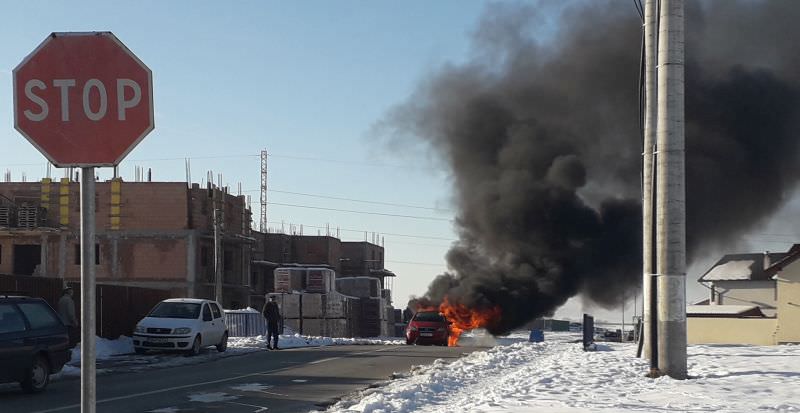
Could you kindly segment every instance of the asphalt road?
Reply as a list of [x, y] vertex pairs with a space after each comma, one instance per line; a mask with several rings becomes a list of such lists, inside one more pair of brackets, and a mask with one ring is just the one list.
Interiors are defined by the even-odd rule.
[[[99, 376], [97, 386], [97, 412], [147, 412], [162, 413], [185, 412], [305, 412], [316, 409], [321, 410], [345, 395], [389, 380], [394, 373], [406, 373], [414, 365], [428, 364], [437, 359], [455, 359], [466, 353], [482, 349], [475, 347], [395, 346], [360, 345], [289, 349], [277, 351], [265, 351], [213, 360], [206, 363], [136, 372], [116, 373]], [[75, 378], [52, 382], [44, 393], [36, 395], [23, 394], [17, 386], [0, 386], [0, 412], [80, 412], [80, 381]]]

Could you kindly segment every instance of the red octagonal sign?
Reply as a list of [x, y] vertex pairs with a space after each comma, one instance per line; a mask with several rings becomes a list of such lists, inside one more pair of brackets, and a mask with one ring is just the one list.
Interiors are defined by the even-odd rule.
[[88, 33], [52, 33], [27, 57], [13, 71], [15, 128], [55, 165], [61, 167], [116, 166], [154, 127], [152, 95], [152, 72], [110, 32], [92, 32]]

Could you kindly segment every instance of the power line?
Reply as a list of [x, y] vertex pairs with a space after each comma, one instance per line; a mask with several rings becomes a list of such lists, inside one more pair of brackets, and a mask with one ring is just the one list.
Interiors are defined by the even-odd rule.
[[365, 162], [345, 160], [326, 158], [310, 157], [276, 154], [270, 153], [268, 156], [272, 157], [308, 161], [319, 161], [323, 162], [344, 164], [357, 165], [376, 167], [405, 168], [409, 165], [392, 164], [373, 162]]
[[[376, 167], [404, 168], [408, 165], [393, 164], [374, 162], [366, 162], [328, 158], [288, 155], [268, 153], [267, 157], [307, 161], [335, 163]], [[249, 157], [256, 158], [261, 156], [258, 152], [253, 154], [214, 155], [204, 156], [189, 156], [162, 158], [140, 159], [135, 159], [129, 160], [135, 162], [158, 161], [172, 161], [190, 159], [190, 160], [201, 159], [243, 158]]]
[[435, 263], [419, 262], [407, 261], [403, 261], [385, 260], [385, 262], [390, 263], [401, 264], [420, 265], [427, 266], [431, 266], [442, 267], [447, 265], [443, 263]]
[[[298, 192], [279, 190], [268, 189], [268, 192], [287, 194], [311, 197], [325, 199], [329, 199], [354, 202], [378, 205], [401, 207], [427, 210], [443, 212], [452, 212], [452, 210], [440, 208], [415, 205], [376, 201], [334, 196]], [[241, 191], [245, 193], [258, 192], [261, 190], [252, 189]]]
[[[299, 156], [278, 154], [269, 153], [268, 157], [296, 160], [333, 163], [377, 167], [406, 168], [407, 165], [373, 162], [367, 162], [318, 157]], [[251, 154], [240, 154], [218, 155], [168, 157], [158, 158], [146, 158], [128, 159], [123, 162], [145, 162], [168, 161], [182, 161], [186, 159], [194, 160], [207, 159], [242, 158], [256, 158], [261, 156], [258, 152]], [[27, 166], [33, 166], [46, 165], [47, 161], [37, 163], [27, 163], [0, 165], [0, 167]]]
[[388, 244], [410, 245], [416, 246], [435, 247], [445, 248], [449, 248], [451, 245], [440, 244], [436, 244], [416, 243], [399, 241], [391, 240], [386, 240], [385, 243]]
[[[427, 239], [431, 240], [452, 241], [450, 242], [456, 241], [456, 239], [450, 238], [412, 234], [403, 234], [378, 231], [374, 231], [359, 229], [337, 228], [336, 229], [343, 232], [353, 232], [362, 234], [375, 232], [387, 236], [391, 236], [408, 238]], [[295, 224], [298, 225], [303, 225], [304, 227], [318, 229], [327, 229], [334, 230], [334, 228], [304, 224]], [[293, 223], [274, 221], [269, 221], [270, 224], [277, 225], [296, 225]]]
[[384, 213], [368, 211], [362, 211], [343, 209], [331, 208], [305, 205], [281, 203], [271, 202], [266, 203], [269, 205], [283, 206], [299, 208], [321, 210], [369, 215], [386, 216], [391, 217], [438, 221], [452, 222], [452, 220], [448, 218], [444, 218], [420, 216], [397, 214]]
[[230, 155], [217, 155], [185, 157], [154, 158], [132, 159], [124, 162], [140, 162], [163, 161], [183, 161], [187, 159], [191, 160], [206, 159], [242, 158], [259, 157], [259, 154], [241, 154], [237, 155], [234, 154]]

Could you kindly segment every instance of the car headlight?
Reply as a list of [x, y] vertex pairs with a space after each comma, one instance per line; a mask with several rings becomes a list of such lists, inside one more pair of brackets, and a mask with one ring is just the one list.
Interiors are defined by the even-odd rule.
[[444, 332], [448, 330], [444, 327], [441, 327], [436, 330], [439, 332]]
[[182, 328], [177, 328], [172, 331], [176, 334], [186, 334], [191, 332], [191, 328], [185, 327], [180, 327]]
[[417, 331], [418, 329], [417, 327], [413, 326], [408, 330], [413, 331]]
[[144, 327], [140, 325], [136, 325], [134, 332], [137, 333], [144, 333], [146, 331]]

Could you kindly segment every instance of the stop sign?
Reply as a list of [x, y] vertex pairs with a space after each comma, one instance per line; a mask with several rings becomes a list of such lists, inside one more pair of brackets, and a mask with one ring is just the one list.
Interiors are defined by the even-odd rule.
[[92, 32], [88, 33], [52, 33], [13, 70], [15, 128], [55, 165], [61, 167], [116, 166], [154, 127], [152, 96], [152, 72], [110, 32]]

